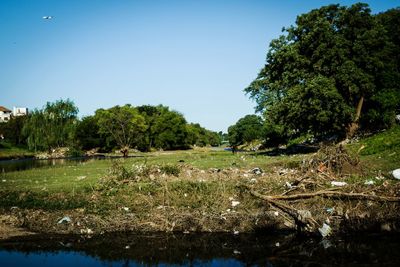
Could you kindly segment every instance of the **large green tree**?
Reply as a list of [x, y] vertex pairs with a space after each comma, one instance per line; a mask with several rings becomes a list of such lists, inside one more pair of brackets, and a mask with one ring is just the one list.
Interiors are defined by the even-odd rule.
[[129, 149], [137, 145], [140, 139], [147, 128], [147, 126], [144, 118], [135, 107], [128, 104], [123, 106], [115, 106], [109, 109], [98, 109], [95, 114], [96, 119], [98, 124], [100, 134], [108, 135], [112, 137], [120, 148], [122, 153], [125, 158], [129, 153]]
[[71, 100], [67, 99], [68, 100], [59, 100], [53, 103], [49, 102], [41, 109], [36, 109], [32, 111], [26, 120], [23, 128], [23, 132], [27, 137], [27, 142], [29, 149], [37, 151], [38, 150], [50, 150], [59, 147], [68, 146], [73, 143], [75, 128], [76, 126], [78, 109]]
[[263, 122], [262, 118], [256, 115], [246, 115], [246, 116], [238, 120], [235, 125], [230, 126], [228, 129], [228, 138], [231, 145], [235, 147], [236, 146], [259, 139], [262, 139], [264, 136], [264, 129]]
[[[335, 134], [351, 136], [359, 126], [360, 122], [364, 128], [369, 124], [384, 120], [390, 110], [399, 103], [399, 98], [387, 100], [387, 96], [396, 94], [399, 90], [399, 83], [384, 82], [389, 76], [394, 77], [398, 71], [398, 62], [389, 59], [394, 53], [394, 41], [389, 38], [389, 26], [385, 26], [382, 20], [373, 15], [367, 5], [359, 3], [348, 7], [344, 7], [337, 5], [331, 5], [319, 8], [297, 17], [296, 24], [283, 30], [287, 33], [272, 41], [266, 59], [266, 64], [257, 77], [245, 90], [258, 104], [257, 109], [265, 114], [266, 120], [273, 127], [278, 129], [288, 137], [306, 133], [312, 133], [317, 136]], [[368, 114], [373, 107], [380, 112], [374, 112], [375, 118], [368, 120], [361, 120], [364, 114]], [[390, 121], [387, 121], [379, 126], [387, 126]], [[395, 12], [391, 19], [399, 15]]]

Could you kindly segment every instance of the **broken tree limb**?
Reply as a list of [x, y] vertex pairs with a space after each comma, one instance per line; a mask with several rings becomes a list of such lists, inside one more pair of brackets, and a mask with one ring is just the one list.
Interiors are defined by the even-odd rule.
[[283, 203], [279, 201], [263, 195], [247, 187], [245, 188], [250, 189], [250, 194], [256, 197], [260, 198], [264, 200], [276, 208], [280, 209], [282, 211], [287, 214], [294, 220], [298, 230], [305, 230], [309, 232], [311, 232], [315, 231], [317, 224], [317, 223], [313, 218], [310, 212], [308, 211], [302, 210], [298, 210]]
[[306, 193], [290, 195], [286, 195], [266, 196], [259, 194], [258, 193], [259, 197], [265, 200], [284, 200], [288, 201], [302, 199], [307, 199], [315, 197], [320, 197], [333, 199], [350, 200], [368, 200], [382, 202], [400, 202], [400, 197], [395, 197], [379, 196], [370, 194], [358, 193], [349, 193], [333, 191], [321, 190], [323, 191], [319, 191], [311, 193]]

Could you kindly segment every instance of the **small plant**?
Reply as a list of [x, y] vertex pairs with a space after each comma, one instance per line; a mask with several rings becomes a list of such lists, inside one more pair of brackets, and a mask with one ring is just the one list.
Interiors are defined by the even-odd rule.
[[136, 171], [134, 170], [130, 170], [121, 164], [121, 162], [116, 160], [112, 162], [112, 166], [110, 167], [109, 172], [110, 176], [118, 180], [122, 180], [135, 178], [136, 176]]
[[181, 171], [180, 167], [176, 165], [166, 164], [168, 165], [161, 166], [160, 168], [161, 172], [167, 175], [172, 175], [178, 177]]

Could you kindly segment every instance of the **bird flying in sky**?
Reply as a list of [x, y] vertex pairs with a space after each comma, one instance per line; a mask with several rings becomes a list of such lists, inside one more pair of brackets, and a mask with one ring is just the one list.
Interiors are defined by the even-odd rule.
[[52, 16], [43, 16], [42, 18], [46, 20], [50, 20], [54, 17]]

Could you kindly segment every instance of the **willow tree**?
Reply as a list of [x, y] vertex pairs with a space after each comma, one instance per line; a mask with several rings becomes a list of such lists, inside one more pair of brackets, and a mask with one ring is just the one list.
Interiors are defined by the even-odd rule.
[[[388, 32], [377, 17], [373, 15], [366, 4], [359, 3], [348, 7], [337, 5], [331, 5], [319, 8], [297, 17], [296, 24], [284, 30], [285, 34], [272, 41], [266, 59], [266, 64], [257, 77], [245, 90], [258, 104], [257, 109], [265, 114], [265, 120], [288, 136], [304, 133], [312, 133], [318, 136], [337, 134], [352, 136], [359, 126], [360, 118], [369, 110], [371, 101], [385, 89], [385, 85], [379, 82], [382, 76], [390, 67], [395, 70], [399, 66], [387, 64], [390, 48], [393, 44], [388, 36]], [[377, 105], [385, 105], [377, 99]], [[397, 92], [399, 87], [397, 83]]]
[[23, 132], [27, 137], [27, 142], [29, 149], [37, 151], [38, 150], [51, 150], [58, 147], [68, 146], [72, 144], [77, 120], [78, 109], [71, 100], [67, 99], [68, 100], [59, 100], [55, 102], [49, 102], [41, 109], [36, 109], [31, 112], [24, 125]]

